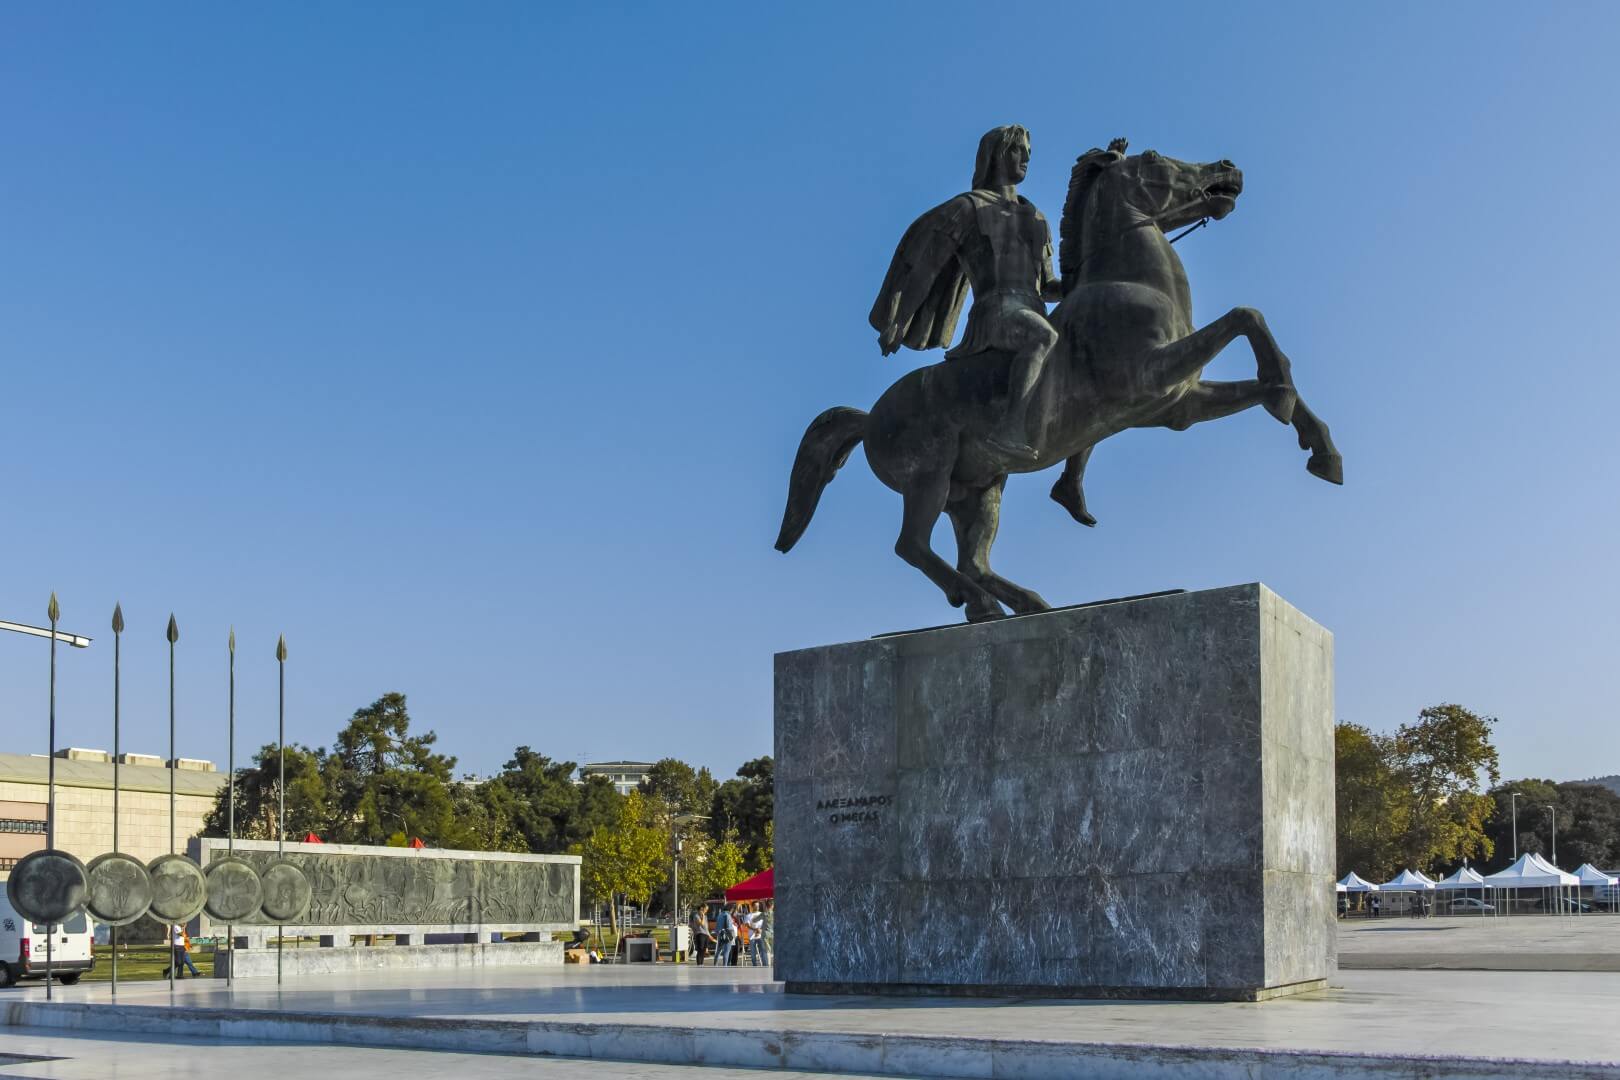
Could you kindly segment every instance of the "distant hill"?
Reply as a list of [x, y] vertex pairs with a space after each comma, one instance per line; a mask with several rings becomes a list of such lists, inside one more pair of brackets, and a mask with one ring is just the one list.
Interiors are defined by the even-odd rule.
[[1612, 791], [1617, 795], [1620, 795], [1620, 774], [1615, 774], [1572, 782], [1605, 787]]

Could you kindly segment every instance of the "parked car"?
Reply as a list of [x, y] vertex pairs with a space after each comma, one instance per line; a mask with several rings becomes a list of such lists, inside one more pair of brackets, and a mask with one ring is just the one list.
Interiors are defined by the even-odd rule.
[[49, 927], [25, 920], [11, 907], [8, 899], [0, 891], [0, 985], [10, 986], [25, 978], [44, 978], [46, 969], [46, 938], [50, 938], [51, 967], [54, 978], [69, 985], [77, 982], [84, 972], [94, 970], [93, 921], [82, 910], [63, 923]]
[[1590, 913], [1597, 910], [1591, 902], [1572, 897], [1562, 897], [1562, 904], [1569, 910], [1584, 913]]
[[1474, 913], [1495, 912], [1495, 906], [1473, 897], [1455, 897], [1450, 904], [1453, 913]]

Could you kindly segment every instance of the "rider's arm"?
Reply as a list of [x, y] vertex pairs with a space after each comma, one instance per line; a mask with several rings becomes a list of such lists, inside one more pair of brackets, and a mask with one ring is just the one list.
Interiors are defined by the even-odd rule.
[[1040, 295], [1043, 301], [1055, 303], [1063, 299], [1061, 279], [1054, 274], [1052, 264], [1052, 247], [1048, 233], [1041, 260], [1040, 279], [1038, 283]]

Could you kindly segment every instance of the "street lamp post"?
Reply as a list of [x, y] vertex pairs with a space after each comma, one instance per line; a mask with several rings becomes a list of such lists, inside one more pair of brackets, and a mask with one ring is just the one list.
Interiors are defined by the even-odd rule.
[[679, 891], [679, 863], [684, 841], [678, 834], [678, 828], [697, 821], [709, 820], [706, 815], [688, 813], [675, 815], [671, 818], [672, 842], [672, 917], [670, 938], [672, 959], [675, 953], [675, 945], [680, 924]]
[[1524, 793], [1518, 792], [1510, 792], [1510, 806], [1512, 813], [1512, 842], [1513, 858], [1516, 863], [1518, 858], [1517, 843], [1516, 804], [1517, 798], [1522, 797]]
[[[88, 648], [91, 638], [60, 631], [58, 627], [59, 605], [54, 591], [50, 598], [47, 611], [50, 626], [46, 628], [0, 620], [0, 629], [50, 639], [49, 734], [48, 784], [46, 818], [46, 849], [54, 848], [55, 828], [55, 729], [56, 645], [59, 641], [77, 648]], [[53, 960], [52, 933], [46, 932], [46, 996], [49, 1000], [53, 995]]]
[[1556, 844], [1556, 808], [1551, 805], [1544, 805], [1542, 808], [1548, 811], [1551, 818], [1551, 851], [1552, 861], [1555, 866], [1557, 865]]

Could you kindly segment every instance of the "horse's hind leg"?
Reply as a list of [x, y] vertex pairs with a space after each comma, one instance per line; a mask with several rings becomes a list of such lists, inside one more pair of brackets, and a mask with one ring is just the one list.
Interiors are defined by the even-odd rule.
[[954, 608], [968, 604], [969, 621], [991, 616], [985, 613], [992, 609], [995, 616], [1002, 613], [993, 598], [979, 585], [952, 567], [931, 548], [931, 536], [934, 525], [945, 506], [950, 490], [949, 475], [944, 473], [915, 478], [903, 492], [904, 506], [902, 528], [894, 549], [902, 559], [920, 570], [944, 592], [947, 600]]
[[[970, 492], [948, 506], [958, 545], [958, 569], [992, 596], [1020, 614], [1049, 610], [1050, 606], [1036, 593], [1000, 577], [989, 568], [989, 554], [999, 527], [999, 517], [1005, 477], [986, 488]], [[1000, 607], [982, 617], [993, 617], [1000, 614]], [[970, 609], [969, 621], [977, 621]]]

